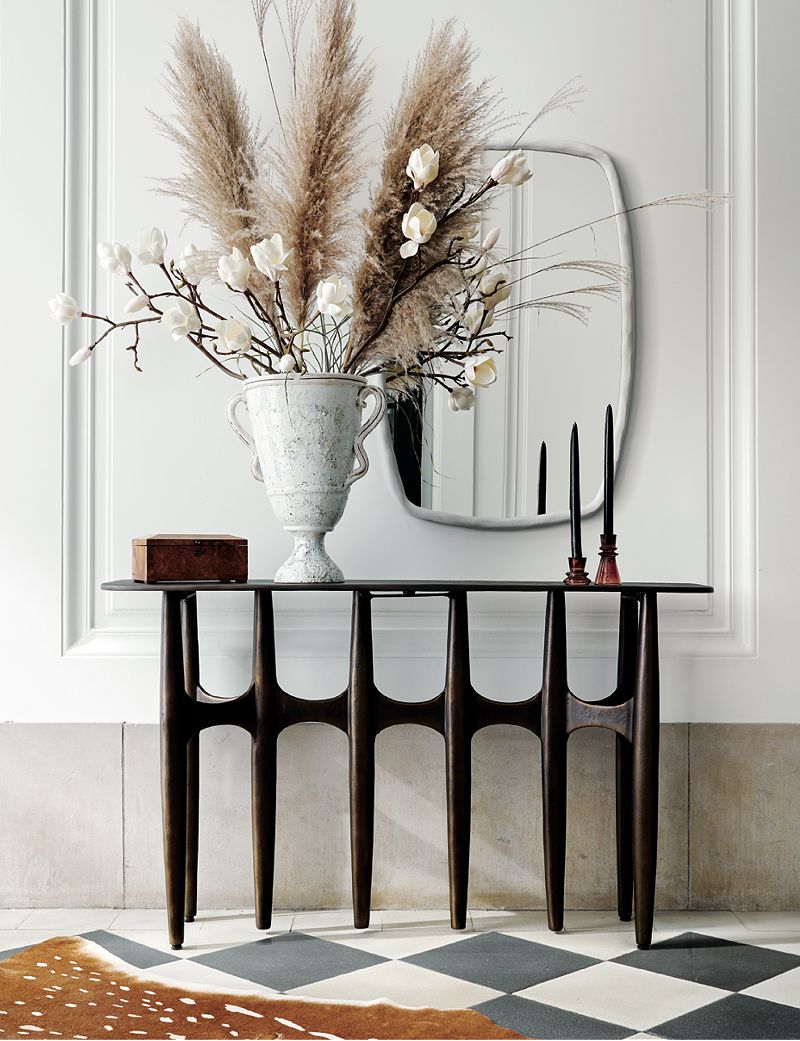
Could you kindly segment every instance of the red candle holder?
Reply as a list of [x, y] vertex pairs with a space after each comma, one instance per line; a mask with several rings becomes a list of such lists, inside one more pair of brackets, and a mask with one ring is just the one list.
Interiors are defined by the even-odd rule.
[[563, 580], [565, 585], [572, 586], [584, 586], [592, 583], [585, 569], [586, 557], [569, 557], [569, 571]]
[[602, 584], [617, 585], [621, 583], [621, 579], [616, 560], [617, 555], [616, 534], [605, 534], [600, 535], [600, 560], [594, 584]]

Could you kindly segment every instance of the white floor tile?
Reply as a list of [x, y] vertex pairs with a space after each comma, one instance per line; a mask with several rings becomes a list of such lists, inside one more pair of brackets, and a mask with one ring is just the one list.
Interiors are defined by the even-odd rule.
[[69, 908], [65, 909], [46, 909], [42, 908], [29, 911], [19, 928], [55, 930], [68, 934], [75, 934], [100, 929], [107, 929], [119, 914], [119, 909], [110, 908], [98, 909]]
[[787, 972], [746, 989], [742, 993], [758, 998], [800, 1008], [800, 966]]
[[2, 929], [0, 933], [0, 951], [5, 951], [33, 945], [50, 939], [54, 936], [63, 935], [60, 931], [14, 929]]
[[167, 918], [165, 909], [150, 909], [129, 908], [119, 911], [109, 927], [113, 930], [142, 930], [155, 931], [161, 929], [166, 929]]
[[336, 942], [390, 959], [405, 958], [425, 951], [434, 949], [467, 939], [473, 936], [472, 932], [466, 931], [456, 932], [449, 930], [445, 933], [422, 930], [416, 933], [410, 930], [394, 930], [350, 936], [344, 935], [336, 935], [327, 937]]
[[520, 996], [633, 1029], [643, 1031], [726, 996], [730, 992], [610, 962], [603, 962], [568, 975], [536, 985], [520, 992]]
[[470, 914], [473, 929], [477, 931], [500, 931], [506, 933], [547, 930], [547, 916], [545, 911], [485, 910], [472, 910]]
[[564, 920], [564, 927], [567, 932], [591, 931], [598, 930], [605, 932], [612, 931], [633, 931], [633, 922], [622, 922], [615, 911], [573, 911], [565, 911]]
[[[450, 931], [450, 915], [449, 910], [386, 910], [382, 911], [384, 931], [395, 930], [412, 930], [418, 933], [422, 931]], [[468, 916], [467, 925], [467, 931], [471, 931], [472, 926]], [[461, 931], [453, 931], [455, 936]]]
[[120, 929], [114, 928], [108, 931], [129, 940], [170, 954], [178, 958], [186, 958], [213, 951], [225, 946], [224, 944], [213, 946], [200, 946], [198, 942], [199, 934], [199, 929], [195, 929], [189, 924], [186, 928], [185, 941], [181, 950], [177, 951], [172, 950], [165, 927], [158, 930]]
[[185, 960], [181, 960], [165, 965], [160, 965], [147, 970], [148, 976], [155, 979], [162, 979], [173, 984], [178, 983], [212, 988], [227, 992], [232, 991], [242, 993], [258, 994], [262, 996], [271, 996], [279, 993], [271, 989], [223, 972], [212, 967]]
[[368, 929], [355, 929], [353, 922], [353, 910], [331, 911], [316, 911], [299, 912], [294, 915], [291, 931], [309, 933], [323, 937], [334, 934], [351, 934], [355, 936], [382, 931], [383, 926], [383, 912], [373, 910], [370, 915], [370, 923]]
[[254, 912], [241, 912], [228, 911], [199, 914], [194, 925], [199, 931], [199, 940], [200, 944], [217, 943], [225, 944], [253, 942], [278, 933], [287, 932], [291, 929], [294, 915], [273, 915], [270, 931], [261, 930], [256, 927]]
[[654, 932], [667, 931], [675, 935], [689, 931], [702, 933], [713, 932], [720, 929], [743, 932], [744, 927], [738, 918], [730, 911], [680, 911], [676, 912], [657, 912], [654, 919]]
[[0, 909], [0, 930], [13, 929], [18, 927], [30, 913], [29, 909], [16, 910], [12, 909]]
[[496, 930], [517, 937], [597, 959], [608, 960], [630, 953], [636, 949], [635, 937], [632, 929], [626, 932], [616, 930], [602, 931], [585, 931], [554, 933], [547, 930], [518, 930], [511, 932], [505, 929], [500, 929]]
[[291, 996], [306, 996], [324, 999], [357, 1000], [387, 999], [406, 1006], [443, 1008], [465, 1008], [501, 995], [498, 991], [437, 973], [404, 962], [392, 961], [373, 966], [330, 979], [296, 988], [288, 992]]
[[748, 930], [763, 932], [771, 931], [778, 932], [795, 932], [800, 933], [800, 912], [736, 912], [736, 916]]

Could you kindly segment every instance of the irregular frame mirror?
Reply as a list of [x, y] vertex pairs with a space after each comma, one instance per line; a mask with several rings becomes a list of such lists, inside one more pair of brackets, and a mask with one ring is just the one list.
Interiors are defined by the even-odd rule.
[[[633, 373], [635, 314], [630, 230], [618, 175], [610, 155], [590, 145], [568, 142], [541, 142], [524, 148], [535, 177], [523, 187], [506, 190], [494, 210], [490, 222], [501, 225], [503, 255], [512, 255], [538, 242], [534, 259], [514, 271], [516, 299], [564, 297], [591, 308], [585, 323], [556, 310], [531, 308], [510, 314], [507, 328], [513, 338], [497, 360], [498, 380], [492, 387], [478, 391], [474, 411], [451, 413], [445, 392], [437, 388], [418, 400], [395, 406], [382, 432], [390, 483], [410, 514], [437, 523], [482, 528], [526, 528], [556, 523], [568, 519], [569, 431], [576, 421], [581, 431], [582, 513], [588, 516], [602, 505], [603, 424], [606, 405], [613, 405], [615, 459], [618, 463], [627, 421]], [[579, 287], [596, 286], [604, 279], [571, 270], [542, 270], [564, 262], [593, 259], [614, 262], [628, 270], [619, 292], [608, 297], [580, 292]], [[539, 454], [541, 442], [547, 442], [547, 510], [537, 514]], [[488, 168], [511, 146], [498, 146], [486, 154]], [[533, 282], [536, 290], [519, 292]]]

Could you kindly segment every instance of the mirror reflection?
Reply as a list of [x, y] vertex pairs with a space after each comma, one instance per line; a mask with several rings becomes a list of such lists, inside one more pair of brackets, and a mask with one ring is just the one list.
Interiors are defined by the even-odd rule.
[[[571, 261], [598, 260], [630, 265], [627, 220], [623, 217], [600, 220], [624, 208], [613, 168], [605, 154], [580, 146], [540, 146], [527, 152], [534, 177], [525, 190], [505, 193], [491, 220], [508, 231], [503, 253], [511, 257], [534, 242], [524, 261], [509, 263], [517, 283], [505, 314], [497, 314], [512, 338], [497, 359], [498, 380], [479, 392], [473, 410], [453, 412], [448, 406], [448, 395], [437, 388], [391, 406], [390, 427], [393, 450], [407, 501], [430, 519], [465, 524], [542, 523], [562, 517], [568, 506], [570, 430], [574, 421], [580, 426], [583, 499], [585, 513], [598, 507], [602, 494], [603, 428], [606, 404], [612, 403], [617, 421], [616, 444], [620, 445], [627, 408], [632, 355], [633, 301], [630, 281], [620, 292], [601, 293], [603, 277], [573, 270], [543, 271], [546, 267]], [[515, 302], [533, 297], [543, 306], [515, 311]], [[544, 443], [547, 456], [546, 496], [539, 476]], [[506, 151], [487, 152], [487, 169]], [[555, 300], [569, 302], [569, 309], [548, 305]]]

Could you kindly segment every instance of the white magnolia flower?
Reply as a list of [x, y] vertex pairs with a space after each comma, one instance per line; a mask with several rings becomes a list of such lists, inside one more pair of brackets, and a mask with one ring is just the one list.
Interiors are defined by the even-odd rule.
[[87, 360], [91, 357], [92, 349], [88, 346], [83, 346], [72, 355], [69, 360], [69, 365], [73, 367]]
[[143, 293], [139, 293], [130, 300], [127, 303], [124, 308], [125, 313], [130, 314], [135, 313], [145, 308], [149, 305], [149, 299], [147, 295]]
[[448, 400], [448, 406], [452, 412], [467, 411], [473, 408], [475, 401], [475, 391], [470, 387], [455, 386], [450, 392]]
[[419, 245], [429, 242], [437, 227], [437, 221], [435, 215], [418, 202], [414, 202], [408, 212], [404, 214], [402, 222], [402, 230], [404, 235], [409, 241], [404, 243], [400, 248], [400, 253], [405, 259], [418, 253]]
[[508, 272], [500, 270], [491, 272], [483, 277], [480, 282], [478, 288], [483, 297], [483, 303], [487, 310], [493, 309], [511, 295], [512, 287], [509, 283], [509, 277]]
[[242, 353], [247, 351], [251, 345], [252, 333], [247, 325], [235, 319], [220, 320], [216, 325], [217, 338], [215, 344], [217, 349], [226, 353]]
[[161, 321], [171, 332], [173, 339], [178, 340], [192, 332], [196, 332], [200, 329], [201, 323], [197, 310], [191, 302], [180, 298], [170, 305], [161, 316]]
[[186, 281], [193, 285], [197, 285], [201, 279], [203, 273], [202, 269], [204, 260], [204, 254], [194, 243], [188, 243], [184, 248], [178, 261], [177, 260], [176, 266]]
[[486, 250], [491, 250], [497, 243], [499, 239], [501, 231], [500, 227], [496, 226], [489, 231], [482, 242], [482, 248]]
[[485, 272], [488, 264], [488, 260], [486, 255], [482, 255], [469, 266], [468, 271], [471, 278], [481, 278]]
[[290, 373], [296, 369], [296, 361], [293, 355], [289, 353], [282, 355], [278, 363], [278, 367], [281, 373]]
[[439, 170], [439, 152], [432, 149], [430, 145], [424, 144], [411, 152], [406, 170], [407, 176], [413, 180], [414, 188], [419, 190], [431, 183], [437, 178]]
[[489, 329], [492, 326], [494, 318], [493, 310], [487, 310], [482, 301], [473, 301], [468, 307], [461, 324], [474, 336]]
[[76, 300], [67, 294], [60, 292], [48, 302], [53, 317], [63, 325], [67, 324], [71, 321], [81, 316], [81, 310]]
[[248, 260], [238, 248], [234, 247], [231, 254], [220, 257], [218, 264], [218, 273], [221, 280], [233, 290], [243, 292], [247, 289], [250, 276], [252, 272], [252, 267]]
[[165, 230], [155, 227], [145, 228], [141, 230], [139, 245], [136, 255], [141, 263], [149, 265], [161, 265], [164, 260], [164, 254], [167, 244], [167, 236]]
[[100, 263], [103, 268], [113, 274], [126, 274], [130, 272], [131, 266], [131, 253], [127, 246], [117, 242], [111, 243], [100, 242], [97, 247], [97, 254]]
[[493, 359], [488, 356], [477, 354], [466, 359], [464, 366], [464, 373], [467, 383], [474, 387], [488, 387], [496, 381], [497, 377], [496, 365]]
[[251, 254], [257, 269], [273, 281], [278, 281], [280, 277], [287, 269], [287, 261], [293, 250], [285, 250], [281, 234], [275, 233], [270, 239], [266, 238], [251, 247]]
[[336, 320], [350, 313], [351, 309], [350, 295], [351, 289], [348, 280], [339, 276], [335, 276], [330, 279], [318, 282], [316, 294], [317, 298], [317, 306], [320, 314], [328, 316]]
[[527, 161], [522, 149], [517, 149], [509, 153], [496, 163], [491, 172], [490, 178], [497, 183], [518, 186], [523, 184], [533, 176], [532, 172], [527, 165]]

